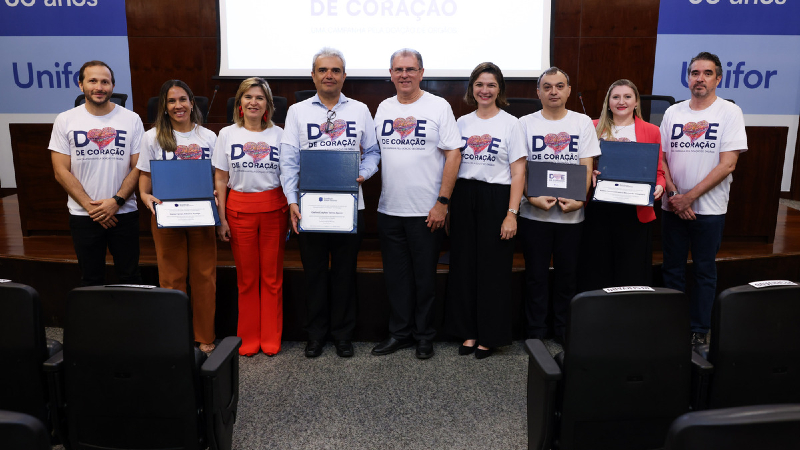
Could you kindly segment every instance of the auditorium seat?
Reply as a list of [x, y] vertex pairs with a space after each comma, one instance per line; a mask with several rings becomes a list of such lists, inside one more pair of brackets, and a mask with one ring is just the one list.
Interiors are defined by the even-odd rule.
[[506, 112], [517, 118], [536, 112], [542, 109], [542, 104], [539, 99], [531, 98], [506, 98], [509, 104], [503, 108]]
[[[12, 411], [0, 410], [0, 447], [4, 450], [49, 450], [51, 447], [48, 432], [44, 424], [37, 418], [27, 414]], [[3, 389], [10, 389], [4, 385]]]
[[51, 356], [61, 350], [61, 344], [54, 340], [46, 339], [44, 327], [41, 321], [41, 303], [37, 291], [30, 287], [22, 284], [7, 282], [0, 284], [0, 358], [2, 369], [0, 373], [0, 409], [24, 413], [35, 417], [50, 428], [49, 400], [46, 377], [43, 371], [43, 363]]
[[712, 309], [712, 318], [709, 344], [699, 347], [695, 350], [714, 366], [713, 373], [707, 381], [701, 378], [695, 381], [699, 388], [694, 409], [718, 408], [776, 403], [800, 403], [800, 313], [800, 285], [755, 288], [749, 284], [727, 289], [718, 296]]
[[[286, 97], [278, 96], [273, 96], [273, 101], [275, 109], [272, 120], [276, 124], [281, 124], [285, 123], [288, 106], [288, 101]], [[233, 123], [233, 110], [235, 102], [235, 97], [231, 97], [227, 99], [226, 110], [226, 117], [227, 123]]]
[[674, 97], [663, 95], [640, 95], [640, 102], [641, 110], [644, 120], [657, 126], [660, 126], [664, 114], [667, 108], [676, 103]]
[[300, 90], [294, 92], [295, 99], [296, 103], [298, 103], [308, 99], [316, 95], [317, 91], [315, 90]]
[[[148, 99], [147, 108], [147, 123], [155, 123], [157, 114], [159, 97], [152, 97]], [[195, 103], [202, 114], [204, 124], [208, 122], [208, 115], [209, 101], [208, 97], [202, 96], [195, 96]]]
[[714, 449], [739, 450], [767, 449], [772, 450], [796, 450], [800, 448], [800, 403], [789, 405], [765, 405], [719, 409], [693, 412], [684, 414], [673, 422], [666, 439], [664, 450], [710, 450]]
[[642, 291], [607, 293], [601, 290], [579, 293], [570, 303], [563, 351], [553, 359], [541, 340], [529, 339], [524, 343], [529, 354], [528, 385], [528, 449], [650, 449], [660, 447], [671, 423], [679, 416], [689, 411], [692, 351], [686, 340], [690, 324], [688, 300], [682, 292], [656, 287], [653, 291]]
[[170, 289], [98, 286], [74, 289], [68, 296], [63, 351], [48, 360], [47, 367], [53, 374], [64, 373], [64, 384], [50, 383], [58, 394], [58, 412], [66, 417], [69, 441], [73, 449], [204, 449], [210, 445], [212, 449], [230, 450], [239, 396], [238, 348], [242, 343], [238, 337], [225, 337], [208, 358], [194, 347], [189, 299], [183, 292]]
[[[120, 93], [112, 93], [110, 101], [123, 107], [126, 107], [126, 102], [128, 98], [128, 94]], [[81, 94], [75, 99], [74, 106], [76, 107], [80, 105], [85, 103], [85, 94]]]

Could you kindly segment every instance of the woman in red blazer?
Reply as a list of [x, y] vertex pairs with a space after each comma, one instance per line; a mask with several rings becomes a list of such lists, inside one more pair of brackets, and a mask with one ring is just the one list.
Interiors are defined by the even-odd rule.
[[[579, 291], [583, 291], [615, 286], [652, 285], [652, 222], [656, 217], [653, 207], [589, 201], [586, 205], [581, 263], [579, 267]], [[643, 120], [641, 113], [640, 95], [635, 85], [630, 80], [622, 79], [613, 83], [608, 89], [600, 119], [594, 121], [599, 140], [630, 141], [661, 144], [661, 135], [658, 127]], [[665, 180], [662, 165], [663, 154], [660, 147], [654, 198], [658, 200], [664, 192]]]

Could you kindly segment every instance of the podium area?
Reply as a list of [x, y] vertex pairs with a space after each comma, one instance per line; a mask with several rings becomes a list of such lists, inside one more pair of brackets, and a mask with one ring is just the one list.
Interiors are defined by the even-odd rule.
[[[20, 225], [19, 198], [16, 194], [0, 199], [0, 277], [33, 286], [41, 295], [45, 326], [63, 327], [67, 293], [80, 284], [80, 273], [69, 234], [23, 236]], [[724, 240], [717, 258], [719, 278], [717, 291], [756, 280], [779, 279], [800, 280], [800, 211], [781, 204], [778, 209], [776, 230], [773, 242]], [[362, 245], [357, 270], [359, 312], [355, 341], [377, 341], [387, 336], [389, 307], [384, 282], [378, 239], [367, 237]], [[284, 340], [298, 341], [307, 339], [302, 328], [304, 314], [304, 283], [297, 239], [294, 235], [287, 245], [284, 262]], [[218, 338], [236, 334], [237, 294], [235, 264], [228, 244], [218, 242], [218, 264], [216, 329]], [[513, 326], [515, 339], [523, 339], [523, 323], [524, 259], [518, 251], [514, 257], [512, 294], [514, 307]], [[155, 250], [152, 238], [144, 233], [140, 239], [141, 252], [140, 264], [145, 284], [158, 284]], [[437, 297], [435, 307], [435, 323], [440, 330], [443, 321], [448, 265], [439, 264], [437, 276]], [[656, 240], [653, 261], [654, 286], [661, 283], [660, 269], [662, 258], [659, 242]], [[110, 284], [115, 280], [110, 254], [107, 260], [107, 279]], [[438, 339], [449, 338], [440, 332]], [[476, 276], [480, 276], [480, 270], [476, 267]]]

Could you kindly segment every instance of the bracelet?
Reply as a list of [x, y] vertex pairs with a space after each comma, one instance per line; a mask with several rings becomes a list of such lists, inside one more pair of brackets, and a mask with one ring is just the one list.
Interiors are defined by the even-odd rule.
[[512, 212], [513, 214], [518, 215], [519, 213], [519, 211], [515, 209], [510, 208], [509, 207], [508, 212]]

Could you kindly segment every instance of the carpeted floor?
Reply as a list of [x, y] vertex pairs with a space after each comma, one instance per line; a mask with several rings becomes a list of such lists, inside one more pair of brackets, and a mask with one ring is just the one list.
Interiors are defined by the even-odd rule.
[[[355, 342], [356, 355], [351, 358], [339, 358], [330, 342], [320, 358], [308, 359], [303, 356], [304, 342], [285, 342], [278, 356], [240, 357], [240, 401], [234, 436], [234, 450], [278, 449], [482, 449], [524, 449], [527, 445], [526, 416], [526, 395], [527, 357], [522, 342], [518, 341], [480, 362], [472, 356], [457, 356], [457, 343], [435, 343], [435, 356], [427, 361], [416, 360], [413, 348], [401, 350], [392, 355], [377, 357], [371, 355], [372, 342]], [[61, 329], [48, 329], [48, 337], [61, 340]], [[560, 347], [547, 341], [551, 354], [560, 351]]]

